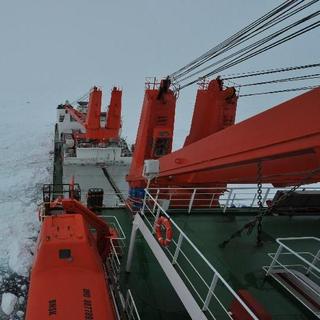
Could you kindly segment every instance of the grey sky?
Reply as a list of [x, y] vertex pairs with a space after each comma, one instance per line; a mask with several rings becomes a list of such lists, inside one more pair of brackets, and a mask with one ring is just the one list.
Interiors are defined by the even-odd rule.
[[[35, 115], [39, 112], [53, 119], [56, 105], [66, 99], [73, 100], [89, 90], [95, 84], [102, 86], [107, 102], [112, 85], [118, 85], [123, 88], [123, 104], [124, 132], [131, 143], [135, 137], [144, 90], [144, 80], [146, 76], [164, 76], [193, 59], [280, 3], [273, 0], [226, 0], [222, 1], [168, 0], [159, 1], [147, 0], [125, 1], [93, 0], [6, 0], [2, 0], [0, 7], [0, 103], [9, 103], [13, 101], [23, 104]], [[294, 65], [317, 62], [319, 55], [319, 30], [315, 30], [306, 36], [297, 39], [238, 67], [231, 69], [230, 73], [264, 68]], [[177, 106], [176, 127], [177, 145], [181, 142], [187, 133], [196, 91], [195, 85], [181, 93]], [[298, 93], [291, 94], [254, 98], [246, 98], [239, 102], [239, 120]]]

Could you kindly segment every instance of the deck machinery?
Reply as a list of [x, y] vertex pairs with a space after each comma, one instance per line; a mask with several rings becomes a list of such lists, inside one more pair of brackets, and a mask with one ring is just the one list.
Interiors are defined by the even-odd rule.
[[113, 139], [119, 139], [119, 131], [121, 127], [121, 103], [122, 91], [114, 87], [111, 93], [111, 97], [105, 122], [105, 126], [101, 127], [100, 119], [101, 117], [101, 111], [102, 91], [95, 86], [90, 93], [88, 104], [87, 113], [85, 114], [79, 111], [67, 104], [64, 107], [67, 112], [83, 127], [85, 132], [75, 133], [75, 139], [106, 141]]
[[289, 186], [299, 182], [304, 178], [308, 179], [304, 183], [319, 182], [319, 173], [306, 177], [309, 171], [319, 168], [319, 152], [320, 142], [318, 117], [319, 113], [319, 102], [320, 89], [315, 89], [237, 124], [234, 125], [237, 99], [234, 88], [223, 89], [222, 82], [218, 79], [210, 82], [206, 88], [200, 88], [198, 92], [190, 132], [182, 148], [171, 153], [175, 105], [176, 100], [172, 91], [163, 84], [159, 90], [146, 90], [132, 163], [127, 180], [132, 188], [146, 186], [146, 180], [143, 176], [144, 160], [159, 159], [159, 171], [154, 184], [166, 186], [217, 186], [229, 183], [257, 183], [257, 163], [262, 162], [263, 169], [262, 182], [280, 186]]

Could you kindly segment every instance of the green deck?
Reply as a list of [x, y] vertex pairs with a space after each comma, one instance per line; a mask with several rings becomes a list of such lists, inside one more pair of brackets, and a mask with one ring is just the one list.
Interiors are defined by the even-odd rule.
[[[274, 240], [278, 237], [297, 236], [309, 236], [317, 233], [320, 220], [318, 217], [269, 217], [264, 219], [263, 228], [263, 235], [264, 245], [258, 248], [255, 244], [255, 236], [254, 232], [249, 236], [245, 234], [241, 237], [235, 239], [226, 247], [222, 249], [217, 245], [251, 218], [249, 216], [231, 217], [198, 212], [194, 214], [179, 214], [173, 217], [205, 256], [234, 289], [247, 289], [272, 315], [274, 319], [310, 320], [316, 318], [303, 307], [296, 299], [292, 297], [273, 280], [265, 278], [262, 266], [271, 264], [267, 252], [275, 252], [277, 246]], [[189, 319], [182, 305], [142, 236], [138, 232], [131, 273], [122, 272], [122, 282], [123, 290], [130, 288], [133, 294], [142, 319]], [[131, 229], [131, 222], [130, 213], [125, 210], [106, 210], [105, 214], [117, 216], [126, 233], [128, 246]], [[123, 257], [124, 265], [127, 257]], [[222, 315], [220, 319], [226, 319]]]
[[[122, 259], [122, 266], [121, 279], [122, 291], [126, 293], [126, 289], [131, 289], [141, 317], [141, 319], [189, 319], [188, 315], [176, 294], [159, 265], [145, 241], [142, 235], [138, 233], [135, 246], [132, 268], [130, 273], [125, 272], [126, 254]], [[120, 223], [126, 236], [126, 249], [128, 249], [131, 231], [132, 219], [131, 213], [125, 209], [105, 209], [103, 214], [116, 216]]]
[[195, 214], [193, 215], [176, 217], [175, 219], [200, 250], [211, 263], [215, 267], [234, 289], [247, 289], [272, 315], [274, 319], [313, 319], [311, 314], [292, 297], [271, 279], [266, 280], [262, 266], [269, 265], [271, 260], [266, 254], [270, 252], [275, 252], [278, 247], [274, 240], [279, 237], [300, 236], [308, 236], [317, 234], [320, 218], [310, 217], [268, 217], [264, 219], [263, 226], [263, 246], [258, 248], [256, 245], [256, 235], [254, 231], [249, 237], [245, 232], [241, 237], [233, 239], [224, 249], [220, 248], [218, 244], [225, 240], [228, 236], [237, 230], [252, 218], [244, 216], [233, 218], [222, 216], [215, 216], [208, 214]]

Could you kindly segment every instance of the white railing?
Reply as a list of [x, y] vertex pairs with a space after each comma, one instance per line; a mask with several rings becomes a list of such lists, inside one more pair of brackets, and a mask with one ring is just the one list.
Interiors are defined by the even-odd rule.
[[[177, 210], [181, 209], [190, 213], [192, 210], [210, 210], [215, 209], [225, 211], [235, 209], [258, 209], [257, 187], [229, 187], [225, 189], [219, 188], [149, 188], [148, 191], [153, 196], [156, 201], [165, 200], [170, 200], [170, 209]], [[142, 205], [143, 199], [135, 199], [127, 195], [129, 190], [120, 190], [120, 193], [112, 192], [105, 192], [103, 199], [104, 206], [110, 208], [117, 208], [126, 206], [133, 212], [139, 211]], [[284, 188], [262, 187], [262, 205], [266, 207], [270, 204], [277, 191], [287, 191], [291, 188]], [[296, 191], [320, 191], [320, 187], [301, 187]], [[86, 194], [88, 190], [82, 190], [82, 201], [86, 204]]]
[[[307, 274], [312, 273], [310, 274], [318, 273], [317, 278], [320, 278], [320, 269], [316, 266], [320, 261], [320, 238], [314, 237], [290, 237], [286, 238], [281, 238], [275, 239], [279, 245], [278, 249], [276, 253], [269, 253], [269, 256], [273, 259], [268, 269], [267, 274], [268, 275], [276, 269], [277, 270], [284, 268], [287, 271], [289, 271], [288, 267], [292, 265], [287, 263], [284, 265], [281, 261], [281, 256], [285, 255], [293, 257], [298, 261], [300, 266], [301, 266], [305, 269]], [[310, 247], [313, 248], [313, 252], [310, 251]]]
[[[170, 209], [183, 209], [188, 211], [189, 213], [193, 210], [221, 209], [225, 213], [228, 209], [245, 208], [258, 208], [257, 189], [258, 188], [249, 186], [247, 187], [208, 188], [149, 188], [148, 191], [153, 196], [156, 201], [165, 199], [170, 201]], [[287, 191], [291, 188], [281, 188], [281, 189], [270, 187], [262, 187], [262, 205], [266, 207], [269, 201], [273, 199], [277, 191]], [[297, 191], [320, 191], [320, 187], [302, 187], [297, 189]]]
[[140, 320], [140, 318], [135, 302], [133, 298], [130, 290], [128, 290], [127, 293], [125, 303], [125, 307], [126, 319], [131, 320], [131, 319], [136, 320]]
[[[105, 220], [112, 229], [116, 231], [117, 236], [110, 239], [111, 248], [111, 252], [107, 258], [107, 262], [109, 274], [109, 278], [111, 281], [113, 290], [112, 295], [115, 304], [117, 316], [119, 320], [124, 318], [120, 315], [124, 313], [126, 315], [125, 319], [130, 320], [140, 320], [140, 316], [130, 289], [127, 290], [126, 296], [124, 299], [120, 289], [119, 285], [121, 266], [121, 258], [123, 257], [124, 253], [126, 236], [118, 220], [115, 216], [105, 215], [101, 215], [100, 217]], [[121, 310], [119, 310], [119, 303], [121, 306]], [[118, 297], [118, 300], [115, 298]]]
[[[195, 298], [201, 309], [212, 319], [216, 319], [215, 315], [223, 316], [228, 319], [233, 319], [228, 309], [230, 303], [234, 298], [238, 301], [253, 319], [258, 319], [247, 305], [243, 301], [220, 274], [211, 264], [183, 231], [173, 220], [155, 198], [146, 189], [145, 197], [141, 214], [145, 216], [145, 221], [150, 231], [154, 233], [156, 221], [160, 215], [167, 217], [171, 222], [174, 236], [170, 245], [163, 248], [169, 258]], [[161, 205], [166, 206], [165, 202]]]
[[[286, 276], [290, 276], [291, 280], [298, 284], [297, 287], [304, 293], [320, 299], [320, 271], [319, 267], [320, 257], [320, 238], [312, 237], [290, 237], [288, 238], [278, 238], [276, 240], [279, 245], [276, 253], [269, 253], [268, 255], [272, 260], [270, 266], [263, 267], [266, 273], [266, 276], [272, 276], [279, 282], [304, 305], [313, 312], [315, 312], [314, 308], [309, 305], [304, 298], [300, 299], [296, 289], [286, 284], [281, 278], [277, 278], [277, 274], [285, 274]], [[319, 310], [317, 310], [317, 316], [319, 317]]]
[[112, 273], [113, 279], [114, 281], [118, 282], [120, 274], [121, 266], [121, 262], [120, 260], [124, 253], [126, 236], [118, 220], [115, 216], [105, 215], [101, 215], [100, 217], [104, 219], [113, 230], [115, 230], [118, 236], [116, 237], [112, 237], [110, 240], [111, 250], [110, 254], [108, 258]]

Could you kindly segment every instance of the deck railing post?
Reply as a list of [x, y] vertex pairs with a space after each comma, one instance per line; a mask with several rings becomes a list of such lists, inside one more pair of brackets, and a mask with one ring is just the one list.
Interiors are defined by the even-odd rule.
[[135, 242], [137, 231], [139, 227], [139, 223], [136, 221], [139, 214], [138, 212], [133, 222], [131, 235], [130, 238], [130, 242], [128, 252], [126, 268], [126, 272], [130, 272], [132, 263], [133, 254]]
[[154, 234], [155, 232], [157, 221], [160, 215], [161, 211], [159, 204], [157, 207], [157, 211], [153, 225], [152, 233]]
[[256, 201], [257, 193], [255, 193], [250, 207], [252, 208], [254, 205]]
[[188, 209], [188, 213], [190, 214], [194, 200], [197, 189], [195, 188], [191, 196]]
[[267, 188], [267, 189], [264, 196], [262, 203], [263, 207], [265, 203], [269, 194], [270, 190], [270, 188]]
[[213, 193], [212, 196], [209, 207], [210, 209], [212, 206], [212, 204], [215, 198], [216, 193]]
[[223, 210], [223, 213], [225, 213], [228, 207], [231, 197], [232, 193], [233, 193], [233, 189], [231, 188], [229, 192], [227, 200]]
[[216, 273], [214, 275], [207, 295], [202, 309], [204, 311], [208, 310], [208, 307], [210, 303], [214, 290], [218, 281], [218, 277]]
[[[154, 234], [155, 232], [157, 221], [160, 215], [162, 210], [165, 212], [169, 209], [170, 203], [170, 201], [166, 199], [162, 199], [164, 200], [161, 200], [161, 204], [156, 202], [155, 203], [157, 207], [157, 211], [153, 225], [152, 233]], [[153, 212], [152, 213], [153, 215]]]
[[156, 205], [157, 204], [160, 190], [158, 187], [156, 194], [154, 203], [152, 211], [152, 214], [154, 212]]
[[230, 206], [231, 207], [232, 207], [236, 196], [236, 193], [234, 193], [232, 199]]
[[175, 250], [172, 262], [172, 264], [175, 264], [177, 261], [181, 248], [181, 247], [183, 240], [183, 235], [184, 234], [180, 233], [177, 244], [176, 250]]
[[143, 204], [141, 210], [141, 214], [144, 215], [144, 213], [147, 197], [147, 192], [148, 188], [147, 188], [143, 191], [145, 191], [144, 194]]
[[271, 272], [273, 268], [277, 262], [280, 255], [282, 251], [283, 247], [281, 244], [280, 244], [278, 249], [276, 253], [273, 258], [273, 259], [270, 265], [266, 274], [267, 277]]

